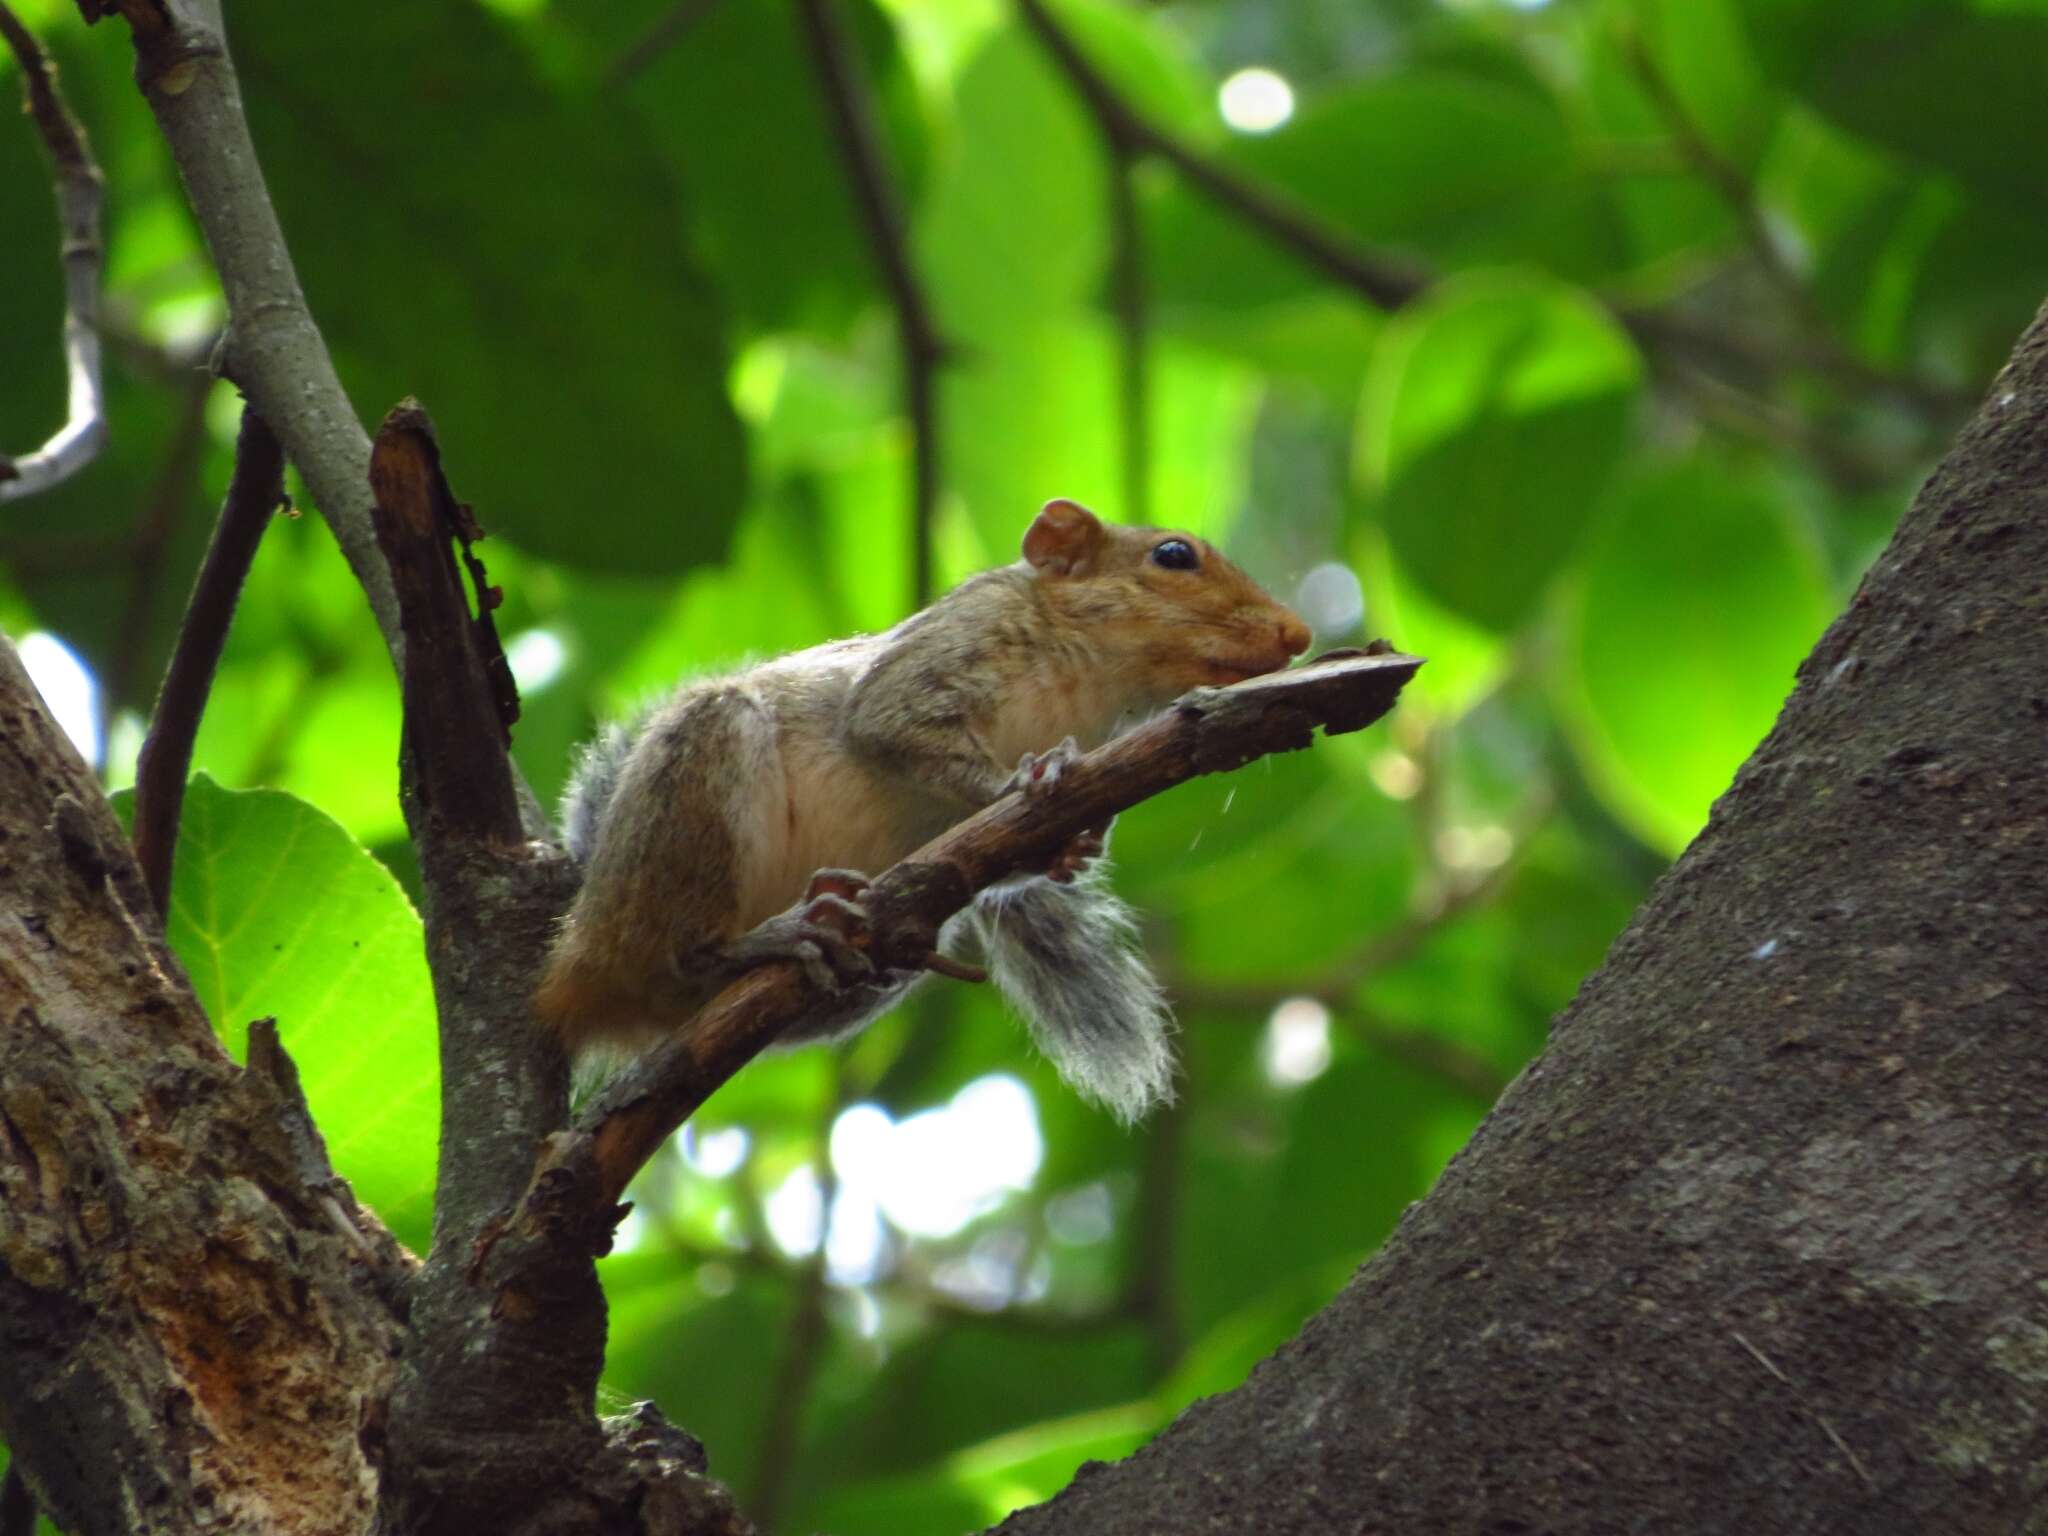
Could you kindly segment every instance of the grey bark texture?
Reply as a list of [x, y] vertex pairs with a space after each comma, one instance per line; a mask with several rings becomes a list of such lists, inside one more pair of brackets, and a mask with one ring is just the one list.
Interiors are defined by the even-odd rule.
[[2048, 736], [2048, 309], [2044, 311], [1850, 605], [1806, 662], [1778, 724], [1482, 1129], [1342, 1294], [1240, 1389], [1198, 1405], [1126, 1463], [1086, 1469], [1061, 1496], [998, 1527], [1013, 1536], [1154, 1532], [1853, 1533], [2048, 1532]]

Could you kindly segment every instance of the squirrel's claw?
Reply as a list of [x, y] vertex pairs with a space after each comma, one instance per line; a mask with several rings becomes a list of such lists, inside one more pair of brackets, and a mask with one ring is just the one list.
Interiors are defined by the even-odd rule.
[[1108, 825], [1104, 825], [1079, 832], [1054, 856], [1045, 871], [1047, 878], [1058, 884], [1069, 884], [1095, 860], [1105, 854]]
[[875, 979], [876, 967], [864, 947], [869, 933], [869, 918], [859, 899], [870, 886], [865, 876], [848, 870], [819, 870], [812, 878], [804, 899], [788, 910], [764, 922], [734, 944], [733, 959], [747, 965], [774, 959], [791, 959], [801, 964], [811, 982], [825, 992], [836, 993]]
[[1015, 772], [1004, 788], [1004, 793], [1020, 789], [1029, 798], [1052, 790], [1068, 766], [1077, 761], [1082, 755], [1076, 738], [1071, 735], [1043, 753], [1028, 752], [1023, 755]]

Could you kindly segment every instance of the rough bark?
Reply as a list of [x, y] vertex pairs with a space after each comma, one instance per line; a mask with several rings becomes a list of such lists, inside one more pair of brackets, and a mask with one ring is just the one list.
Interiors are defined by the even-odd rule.
[[1346, 1291], [1236, 1392], [1197, 1405], [1146, 1450], [1000, 1526], [1010, 1533], [1194, 1532], [2038, 1532], [2048, 1528], [2048, 1054], [2043, 1048], [2048, 900], [2048, 310], [2044, 312], [1844, 614], [1810, 656], [1777, 725], [1485, 1126]]
[[44, 711], [12, 648], [0, 639], [0, 1428], [40, 1505], [68, 1532], [361, 1531], [376, 1496], [377, 1411], [393, 1379], [408, 1258], [330, 1172], [280, 1050], [245, 1072], [228, 1059], [168, 949], [125, 838], [90, 773]]

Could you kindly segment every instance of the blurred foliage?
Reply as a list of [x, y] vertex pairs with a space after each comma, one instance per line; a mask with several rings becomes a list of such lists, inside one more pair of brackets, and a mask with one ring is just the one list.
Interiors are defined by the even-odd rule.
[[[1328, 238], [1426, 275], [1422, 297], [1389, 316], [1164, 162], [1137, 165], [1149, 502], [1158, 517], [1218, 537], [1335, 643], [1383, 633], [1432, 662], [1386, 725], [1149, 802], [1119, 825], [1120, 878], [1182, 1003], [1183, 1101], [1132, 1134], [1072, 1099], [981, 991], [939, 984], [845, 1050], [774, 1056], [743, 1073], [645, 1176], [613, 1259], [610, 1394], [657, 1397], [777, 1529], [903, 1533], [978, 1525], [1139, 1443], [1193, 1398], [1230, 1387], [1320, 1304], [1422, 1194], [1770, 723], [1804, 656], [2048, 285], [2048, 214], [2026, 146], [2048, 142], [2048, 9], [2033, 0], [1386, 0], [1386, 4], [1061, 0], [1056, 15], [1134, 109]], [[455, 487], [477, 506], [526, 698], [517, 755], [543, 796], [558, 791], [572, 742], [685, 672], [894, 622], [911, 603], [910, 449], [890, 309], [792, 10], [777, 0], [501, 0], [390, 12], [372, 29], [318, 7], [238, 7], [230, 18], [250, 116], [311, 302], [364, 416], [413, 391], [434, 410]], [[409, 1241], [424, 1242], [435, 1144], [431, 1013], [395, 790], [399, 708], [381, 645], [323, 526], [308, 515], [267, 533], [201, 734], [174, 896], [173, 941], [227, 1037], [276, 1014], [341, 1170]], [[942, 576], [1006, 559], [1036, 502], [1062, 493], [1119, 513], [1133, 429], [1118, 380], [1135, 340], [1111, 299], [1113, 156], [1032, 30], [1001, 0], [839, 0], [949, 356], [940, 376]], [[108, 172], [111, 447], [89, 471], [0, 527], [0, 623], [60, 635], [97, 678], [109, 783], [123, 782], [229, 462], [236, 402], [199, 368], [223, 312], [119, 30], [28, 3]], [[55, 219], [35, 142], [21, 124], [0, 131], [0, 443], [23, 451], [61, 414]], [[1226, 124], [1218, 87], [1254, 65], [1291, 83], [1291, 117], [1264, 133]], [[1003, 1074], [1029, 1089], [1021, 1124], [974, 1109]]]

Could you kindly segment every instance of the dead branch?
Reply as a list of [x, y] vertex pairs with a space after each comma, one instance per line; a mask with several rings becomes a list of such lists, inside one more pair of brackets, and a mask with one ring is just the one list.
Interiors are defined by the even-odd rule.
[[0, 29], [21, 65], [27, 108], [52, 159], [65, 287], [64, 349], [68, 382], [67, 421], [37, 450], [13, 459], [0, 453], [0, 502], [24, 498], [62, 483], [96, 458], [106, 438], [98, 316], [99, 290], [104, 253], [101, 235], [103, 180], [83, 130], [58, 91], [55, 70], [33, 37], [6, 4], [0, 2]]
[[149, 891], [159, 915], [168, 915], [176, 836], [192, 748], [240, 592], [271, 514], [283, 501], [283, 457], [276, 439], [253, 409], [245, 407], [232, 479], [213, 535], [201, 565], [137, 762], [134, 843]]

